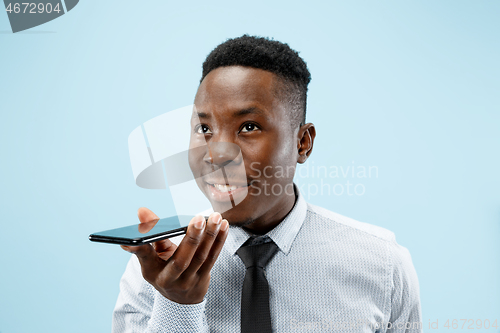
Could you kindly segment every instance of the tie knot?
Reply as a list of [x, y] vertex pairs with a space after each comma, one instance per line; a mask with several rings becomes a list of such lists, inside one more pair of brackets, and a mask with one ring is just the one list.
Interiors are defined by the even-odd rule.
[[268, 242], [254, 242], [255, 244], [250, 243], [249, 245], [242, 245], [236, 252], [239, 256], [245, 265], [247, 269], [251, 267], [258, 267], [265, 268], [274, 255], [277, 253], [278, 247], [270, 238]]

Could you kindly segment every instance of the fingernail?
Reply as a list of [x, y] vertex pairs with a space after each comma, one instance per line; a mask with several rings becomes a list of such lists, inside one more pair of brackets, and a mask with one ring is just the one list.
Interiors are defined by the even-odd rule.
[[221, 226], [220, 230], [224, 232], [225, 231], [227, 230], [229, 226], [228, 221], [224, 219]]
[[198, 217], [198, 221], [195, 222], [194, 225], [195, 228], [201, 230], [204, 228], [205, 223], [205, 219], [203, 217], [199, 216]]
[[213, 216], [212, 221], [217, 225], [221, 223], [222, 219], [221, 214], [219, 213], [215, 213], [215, 216]]

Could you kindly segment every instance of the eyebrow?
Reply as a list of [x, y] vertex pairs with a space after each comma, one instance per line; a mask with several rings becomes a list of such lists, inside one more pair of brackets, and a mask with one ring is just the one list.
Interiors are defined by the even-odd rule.
[[204, 112], [197, 112], [197, 117], [199, 118], [203, 118], [207, 119], [211, 118], [211, 115]]
[[237, 111], [233, 113], [233, 117], [238, 117], [249, 114], [255, 114], [263, 116], [265, 116], [265, 113], [261, 110], [255, 107], [251, 107], [251, 108], [244, 109]]
[[[255, 107], [252, 107], [240, 110], [239, 110], [233, 113], [232, 117], [240, 117], [244, 115], [253, 114], [260, 115], [266, 117], [267, 117], [263, 111]], [[209, 119], [211, 118], [211, 114], [204, 112], [197, 112], [197, 114], [198, 118]]]

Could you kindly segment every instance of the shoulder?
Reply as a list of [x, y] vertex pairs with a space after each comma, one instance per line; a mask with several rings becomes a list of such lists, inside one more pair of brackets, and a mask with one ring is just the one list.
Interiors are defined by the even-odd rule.
[[332, 247], [336, 244], [344, 251], [353, 255], [348, 258], [354, 260], [364, 258], [363, 260], [371, 257], [371, 262], [375, 262], [385, 267], [390, 275], [391, 283], [392, 287], [411, 294], [414, 300], [418, 300], [418, 279], [409, 250], [396, 242], [395, 234], [391, 231], [381, 227], [359, 221], [308, 203], [307, 219], [310, 223], [309, 229], [325, 238], [328, 237], [328, 242]]
[[361, 222], [326, 209], [318, 206], [313, 205], [308, 203], [308, 211], [309, 219], [316, 221], [314, 222], [326, 223], [333, 227], [334, 226], [341, 228], [347, 229], [353, 234], [366, 236], [370, 238], [372, 237], [378, 239], [383, 242], [395, 242], [395, 236], [393, 232], [389, 230], [372, 224]]
[[359, 254], [363, 254], [378, 253], [377, 259], [387, 258], [384, 261], [392, 270], [410, 272], [414, 275], [414, 270], [410, 254], [407, 248], [397, 243], [395, 234], [391, 231], [382, 227], [356, 220], [331, 211], [308, 203], [307, 217], [306, 220], [309, 221], [309, 231], [327, 238], [333, 243], [340, 243], [342, 248], [346, 251], [355, 251]]

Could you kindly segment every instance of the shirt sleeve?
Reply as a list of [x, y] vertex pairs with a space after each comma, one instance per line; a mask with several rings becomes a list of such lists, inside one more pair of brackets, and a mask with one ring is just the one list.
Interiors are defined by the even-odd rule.
[[163, 296], [151, 285], [143, 279], [140, 264], [135, 255], [132, 256], [128, 263], [120, 282], [120, 292], [113, 312], [112, 321], [112, 333], [130, 333], [134, 332], [155, 333], [185, 332], [202, 333], [209, 332], [205, 311], [206, 300], [197, 304], [179, 304], [169, 300]]
[[417, 275], [411, 259], [410, 253], [406, 248], [393, 242], [392, 249], [392, 279], [391, 308], [390, 319], [386, 326], [386, 333], [401, 333], [405, 332], [412, 333], [418, 333], [423, 332], [423, 325], [421, 315], [421, 309], [419, 291], [419, 285]]

